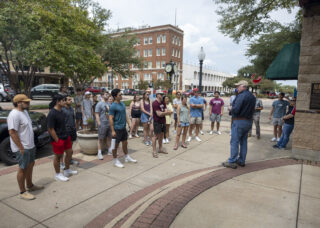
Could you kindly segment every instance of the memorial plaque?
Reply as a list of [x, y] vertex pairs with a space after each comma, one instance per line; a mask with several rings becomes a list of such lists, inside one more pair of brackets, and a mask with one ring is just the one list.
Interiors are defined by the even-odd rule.
[[320, 83], [312, 83], [311, 91], [310, 108], [311, 109], [320, 109]]

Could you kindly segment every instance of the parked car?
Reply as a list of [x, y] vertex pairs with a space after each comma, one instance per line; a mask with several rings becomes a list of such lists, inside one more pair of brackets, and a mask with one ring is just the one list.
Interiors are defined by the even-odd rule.
[[[15, 159], [16, 159], [16, 154], [11, 151], [10, 143], [10, 139], [8, 130], [7, 119], [8, 116], [10, 111], [8, 110], [2, 110], [0, 106], [0, 160], [8, 165], [12, 165], [17, 163]], [[47, 123], [45, 114], [37, 112], [29, 112], [30, 117], [32, 121], [32, 125], [33, 127], [35, 144], [37, 148], [40, 148], [46, 145], [50, 142], [50, 137], [48, 132], [47, 131]]]
[[207, 93], [207, 97], [214, 97], [214, 92], [212, 91], [208, 91]]
[[0, 102], [5, 101], [9, 101], [13, 98], [15, 94], [13, 90], [7, 85], [2, 85], [4, 84], [0, 83]]
[[193, 96], [193, 90], [189, 89], [189, 90], [183, 92], [183, 95], [186, 95], [188, 97]]
[[125, 89], [123, 92], [124, 95], [134, 95], [138, 92], [134, 89]]
[[269, 92], [268, 94], [268, 98], [273, 99], [278, 98], [278, 95], [274, 92]]
[[31, 89], [31, 99], [52, 99], [54, 95], [58, 94], [60, 89], [60, 85], [58, 84], [43, 84], [36, 86]]
[[220, 96], [225, 96], [226, 94], [224, 92], [220, 92]]
[[87, 91], [88, 91], [92, 93], [93, 94], [99, 94], [103, 91], [98, 87], [88, 87], [84, 90]]

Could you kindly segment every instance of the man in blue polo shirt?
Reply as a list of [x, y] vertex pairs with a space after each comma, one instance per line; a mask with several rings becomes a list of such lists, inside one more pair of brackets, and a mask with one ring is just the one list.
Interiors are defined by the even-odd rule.
[[[245, 164], [247, 152], [247, 143], [248, 133], [252, 126], [252, 120], [255, 109], [256, 98], [254, 97], [252, 93], [247, 90], [248, 82], [243, 80], [235, 84], [238, 90], [238, 94], [234, 101], [232, 105], [231, 113], [233, 121], [232, 125], [230, 145], [231, 152], [228, 161], [221, 163], [224, 167], [236, 169], [238, 165], [243, 167]], [[240, 152], [239, 149], [239, 144], [240, 146]]]
[[198, 137], [199, 133], [200, 126], [202, 122], [202, 112], [204, 105], [204, 99], [198, 95], [201, 93], [199, 92], [198, 88], [196, 88], [192, 91], [194, 91], [194, 96], [190, 98], [190, 117], [191, 117], [190, 121], [191, 125], [189, 131], [189, 136], [187, 140], [187, 142], [190, 142], [192, 138], [192, 132], [194, 128], [195, 126], [196, 128], [196, 135], [195, 139], [199, 142], [202, 140]]

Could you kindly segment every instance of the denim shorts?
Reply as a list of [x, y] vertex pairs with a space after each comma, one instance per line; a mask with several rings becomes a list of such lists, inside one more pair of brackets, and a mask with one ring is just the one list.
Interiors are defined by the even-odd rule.
[[218, 123], [222, 122], [221, 121], [221, 115], [220, 114], [216, 114], [212, 113], [210, 117], [211, 122], [215, 122], [216, 121]]
[[23, 155], [19, 152], [21, 151], [16, 152], [16, 160], [18, 163], [20, 168], [22, 169], [26, 169], [30, 163], [34, 162], [35, 161], [35, 157], [36, 149], [35, 147], [31, 149], [24, 149], [24, 153]]
[[272, 122], [273, 126], [279, 125], [277, 126], [281, 126], [285, 123], [282, 121], [282, 118], [277, 118], [273, 117]]
[[189, 122], [183, 123], [185, 122], [180, 122], [181, 127], [186, 127], [190, 125], [190, 123]]
[[142, 112], [141, 117], [140, 121], [141, 119], [141, 123], [147, 123], [149, 120], [149, 115], [145, 114], [147, 113]]

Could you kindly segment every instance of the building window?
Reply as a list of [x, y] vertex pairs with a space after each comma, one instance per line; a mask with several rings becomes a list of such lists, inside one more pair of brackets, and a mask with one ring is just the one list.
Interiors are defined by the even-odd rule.
[[144, 57], [148, 57], [148, 50], [146, 48], [144, 51]]
[[165, 56], [166, 54], [166, 48], [162, 48], [162, 56]]
[[179, 46], [181, 46], [181, 40], [179, 38]]
[[165, 68], [166, 64], [166, 62], [164, 61], [162, 61], [162, 68]]
[[151, 81], [152, 77], [151, 79], [151, 74], [150, 73], [148, 74], [144, 74], [144, 80], [147, 81]]
[[166, 43], [166, 35], [162, 35], [162, 43]]
[[156, 52], [156, 56], [160, 56], [160, 48], [157, 48]]
[[157, 38], [157, 42], [158, 44], [161, 43], [161, 35], [158, 35]]
[[178, 53], [178, 58], [180, 58], [180, 49]]
[[148, 62], [148, 68], [151, 69], [152, 67], [152, 62], [150, 62], [152, 61]]
[[152, 57], [152, 49], [149, 49], [149, 55], [147, 56]]
[[160, 61], [156, 61], [156, 68], [159, 69], [161, 68], [161, 62]]
[[149, 37], [149, 44], [152, 44], [153, 40], [152, 41], [152, 37]]
[[173, 49], [172, 49], [172, 54], [173, 58], [175, 54], [175, 50]]
[[148, 66], [148, 62], [144, 62], [144, 68], [147, 68]]
[[136, 56], [139, 57], [140, 57], [140, 50], [137, 50], [136, 52]]
[[178, 50], [176, 49], [175, 53], [175, 57], [178, 57]]
[[136, 45], [140, 45], [141, 43], [141, 42], [140, 38], [137, 38], [136, 41]]
[[194, 72], [194, 80], [196, 80], [197, 74], [198, 73]]
[[172, 39], [172, 44], [175, 44], [175, 36], [173, 36]]
[[147, 45], [148, 43], [148, 38], [146, 37], [144, 37], [144, 45]]
[[158, 73], [157, 76], [157, 80], [164, 80], [164, 74], [162, 73]]

